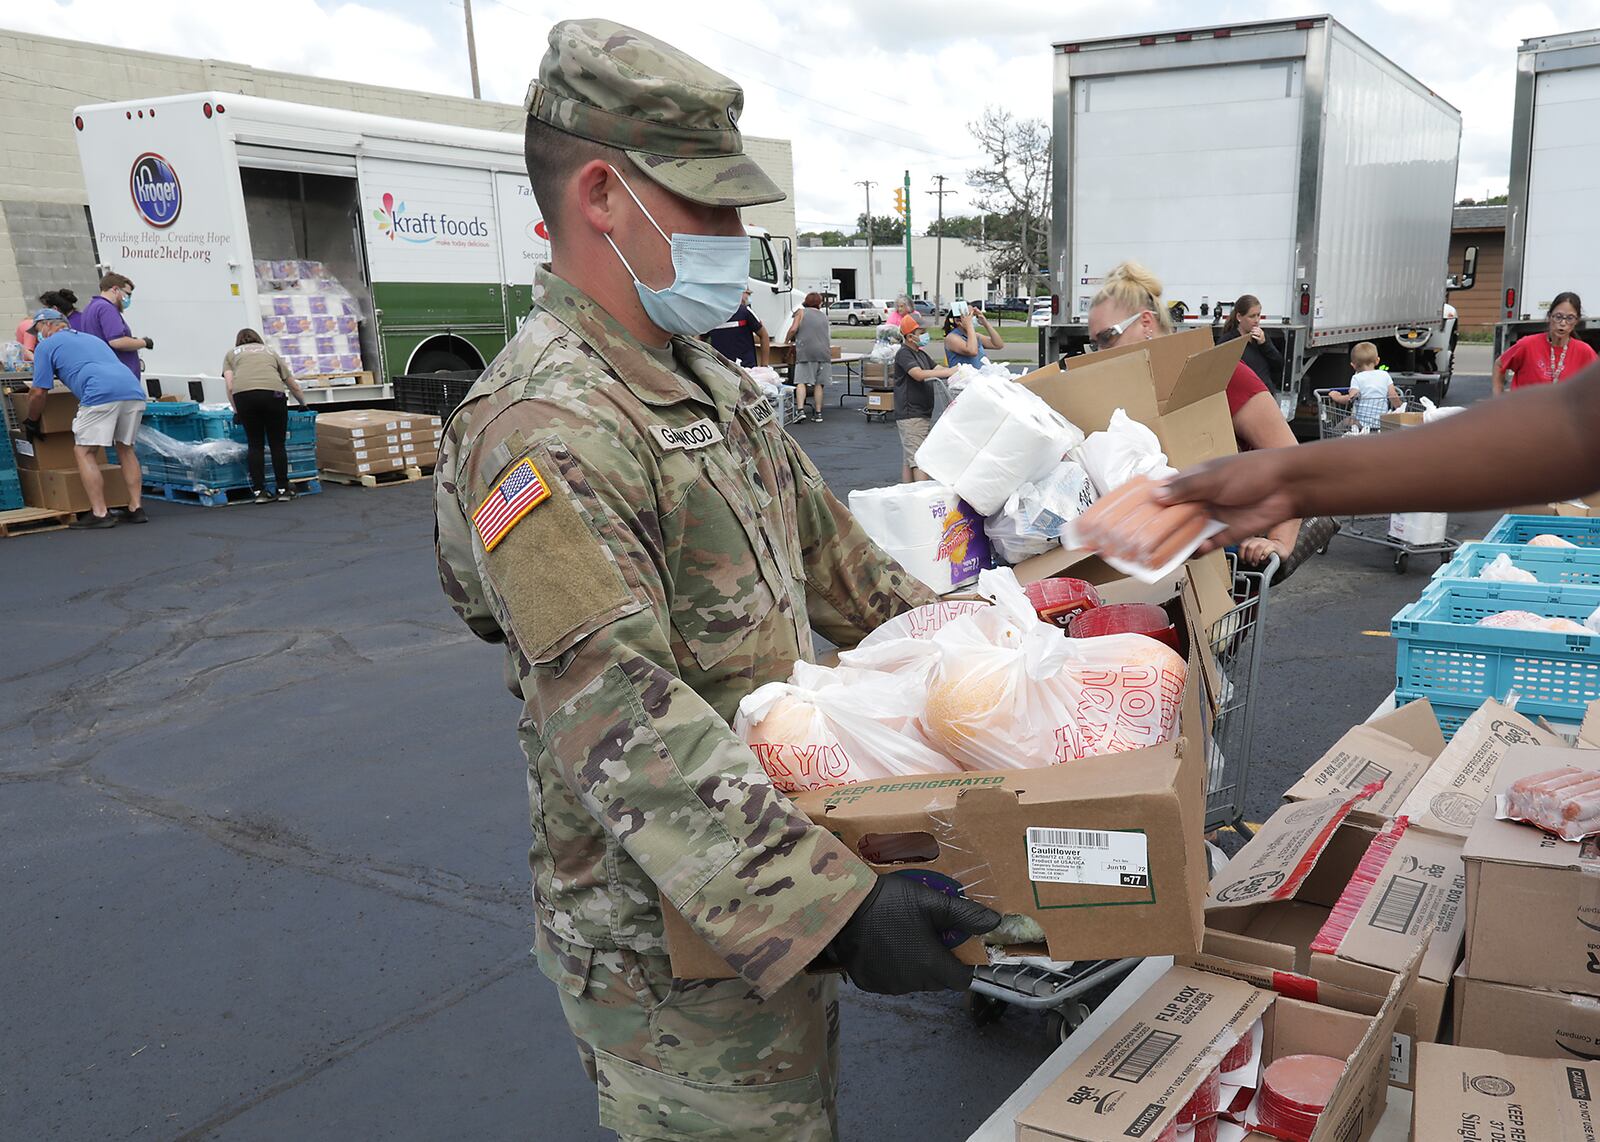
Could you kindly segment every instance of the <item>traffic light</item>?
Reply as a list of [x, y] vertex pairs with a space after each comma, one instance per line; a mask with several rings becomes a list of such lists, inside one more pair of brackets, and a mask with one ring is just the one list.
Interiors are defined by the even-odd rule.
[[904, 188], [896, 187], [894, 193], [895, 213], [903, 217], [906, 212], [906, 200]]

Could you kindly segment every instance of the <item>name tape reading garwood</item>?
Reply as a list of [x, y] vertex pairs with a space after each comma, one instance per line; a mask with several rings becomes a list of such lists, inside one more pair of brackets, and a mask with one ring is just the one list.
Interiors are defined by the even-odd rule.
[[718, 426], [710, 419], [702, 419], [688, 425], [675, 427], [663, 425], [653, 425], [650, 429], [660, 447], [669, 450], [690, 450], [702, 448], [723, 441], [723, 436]]

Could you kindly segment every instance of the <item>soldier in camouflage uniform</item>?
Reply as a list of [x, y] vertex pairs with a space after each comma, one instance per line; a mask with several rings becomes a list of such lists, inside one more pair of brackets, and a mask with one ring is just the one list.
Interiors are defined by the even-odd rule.
[[[791, 806], [728, 726], [742, 696], [812, 657], [812, 628], [844, 646], [932, 595], [871, 543], [774, 418], [769, 402], [742, 371], [676, 326], [696, 324], [645, 296], [706, 287], [708, 273], [693, 271], [697, 234], [746, 241], [736, 208], [783, 197], [741, 147], [739, 86], [660, 41], [605, 20], [558, 23], [527, 102], [529, 174], [553, 239], [553, 263], [535, 276], [533, 313], [448, 423], [437, 472], [437, 543], [442, 583], [455, 609], [480, 637], [506, 644], [509, 688], [525, 703], [519, 731], [527, 761], [538, 966], [557, 984], [586, 1069], [597, 1084], [601, 1123], [628, 1139], [832, 1140], [838, 1021], [835, 977], [804, 972], [816, 962], [842, 967], [857, 985], [884, 992], [963, 986], [970, 976], [937, 940], [940, 929], [990, 930], [998, 916], [900, 877], [878, 878], [854, 853]], [[739, 974], [732, 980], [675, 980], [664, 951], [661, 903], [669, 902]], [[746, 270], [733, 282], [708, 283], [736, 305]]]

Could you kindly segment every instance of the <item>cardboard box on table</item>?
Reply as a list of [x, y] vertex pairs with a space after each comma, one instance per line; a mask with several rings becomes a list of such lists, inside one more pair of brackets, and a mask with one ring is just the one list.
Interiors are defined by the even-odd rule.
[[[1569, 843], [1521, 822], [1495, 820], [1494, 796], [1485, 797], [1464, 847], [1468, 884], [1468, 927], [1466, 943], [1466, 974], [1472, 978], [1531, 988], [1586, 993], [1600, 990], [1600, 837]], [[1507, 750], [1490, 793], [1499, 794], [1517, 779], [1566, 765], [1590, 766], [1593, 753], [1560, 747], [1519, 745]]]
[[1419, 1052], [1418, 1079], [1413, 1105], [1412, 1142], [1593, 1142], [1597, 1137], [1595, 1097], [1600, 1088], [1600, 1063], [1576, 1059], [1539, 1059], [1494, 1051], [1425, 1043]]
[[[1207, 867], [1203, 838], [1204, 788], [1203, 702], [1208, 701], [1202, 640], [1187, 637], [1200, 623], [1195, 592], [1185, 583], [1179, 605], [1190, 655], [1177, 738], [1163, 745], [1039, 768], [889, 778], [791, 795], [796, 806], [858, 853], [871, 853], [888, 839], [921, 847], [929, 859], [871, 866], [880, 874], [902, 873], [963, 894], [1003, 913], [1025, 913], [1040, 922], [1047, 945], [1033, 950], [1060, 961], [1193, 952], [1200, 946]], [[1130, 876], [1114, 871], [1096, 877], [1102, 883], [1070, 883], [1046, 854], [1060, 838], [1028, 833], [1040, 829], [1125, 834], [1116, 841], [1145, 852], [1147, 869]], [[663, 905], [665, 932], [674, 975], [684, 978], [728, 978], [736, 973], [674, 909]], [[970, 938], [955, 951], [968, 964], [986, 962], [983, 942]]]
[[[1202, 969], [1175, 965], [1016, 1117], [1017, 1142], [1118, 1142], [1129, 1138], [1158, 1139], [1227, 1051], [1259, 1018], [1263, 1026], [1262, 1068], [1287, 1055], [1310, 1053], [1346, 1059], [1345, 1070], [1310, 1137], [1312, 1142], [1364, 1142], [1377, 1126], [1387, 1102], [1387, 1049], [1423, 951], [1418, 947], [1369, 1014], [1346, 1011], [1292, 998]], [[1270, 1142], [1263, 1134], [1251, 1130], [1247, 1142]]]
[[1513, 1054], [1546, 1058], [1600, 1060], [1600, 999], [1589, 995], [1543, 990], [1474, 979], [1466, 975], [1464, 968], [1457, 971], [1453, 984], [1453, 1042], [1460, 1046], [1501, 1050]]
[[1285, 802], [1302, 802], [1341, 793], [1351, 796], [1376, 781], [1383, 788], [1354, 805], [1347, 820], [1380, 828], [1397, 815], [1407, 796], [1447, 746], [1430, 703], [1425, 699], [1409, 703], [1382, 717], [1352, 727], [1284, 793]]
[[1374, 882], [1332, 952], [1312, 949], [1379, 832], [1371, 826], [1351, 821], [1346, 806], [1353, 794], [1341, 793], [1281, 807], [1213, 880], [1207, 903], [1203, 953], [1187, 962], [1305, 999], [1359, 1012], [1371, 1012], [1423, 939], [1431, 940], [1397, 1023], [1390, 1080], [1403, 1087], [1412, 1083], [1414, 1043], [1436, 1039], [1465, 931], [1466, 879], [1459, 840], [1407, 827], [1374, 874]]

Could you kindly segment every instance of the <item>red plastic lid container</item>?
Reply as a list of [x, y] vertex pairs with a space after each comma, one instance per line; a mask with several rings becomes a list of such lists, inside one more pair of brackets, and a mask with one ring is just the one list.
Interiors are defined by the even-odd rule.
[[1320, 1055], [1301, 1054], [1288, 1056], [1273, 1062], [1264, 1072], [1258, 1109], [1259, 1129], [1286, 1142], [1307, 1142], [1345, 1068], [1344, 1060]]
[[1181, 1126], [1192, 1124], [1201, 1119], [1215, 1116], [1219, 1109], [1221, 1090], [1221, 1070], [1213, 1070], [1180, 1111], [1176, 1121]]
[[1084, 580], [1067, 577], [1040, 580], [1029, 584], [1023, 589], [1041, 619], [1065, 629], [1079, 615], [1102, 605], [1102, 599], [1095, 587]]
[[1074, 638], [1084, 638], [1127, 633], [1142, 634], [1162, 642], [1175, 651], [1179, 650], [1176, 628], [1162, 607], [1146, 603], [1122, 603], [1102, 606], [1078, 616], [1072, 622], [1068, 633]]

